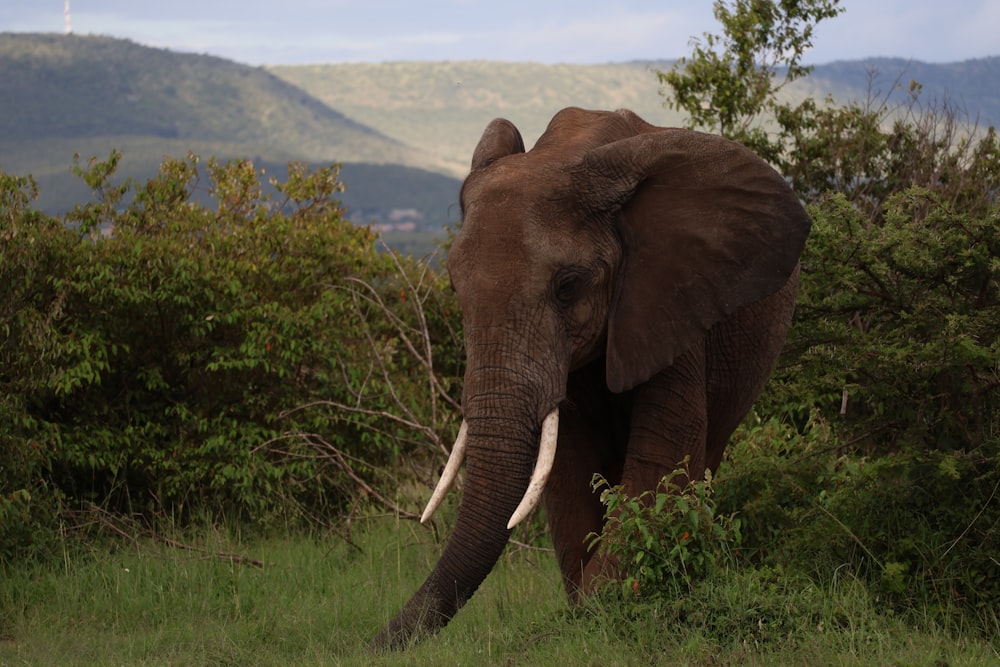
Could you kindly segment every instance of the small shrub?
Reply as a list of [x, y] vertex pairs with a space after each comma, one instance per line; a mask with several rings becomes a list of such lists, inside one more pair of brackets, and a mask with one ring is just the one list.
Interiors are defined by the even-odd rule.
[[657, 488], [633, 497], [626, 494], [621, 486], [612, 487], [598, 474], [591, 483], [595, 491], [601, 489], [601, 501], [605, 506], [606, 523], [602, 535], [591, 535], [590, 548], [599, 547], [616, 560], [621, 569], [623, 589], [638, 595], [660, 594], [675, 597], [689, 591], [694, 584], [710, 577], [731, 563], [741, 542], [741, 521], [734, 516], [717, 514], [711, 476], [704, 480], [687, 482], [682, 488], [675, 480], [688, 478], [682, 469], [662, 479]]

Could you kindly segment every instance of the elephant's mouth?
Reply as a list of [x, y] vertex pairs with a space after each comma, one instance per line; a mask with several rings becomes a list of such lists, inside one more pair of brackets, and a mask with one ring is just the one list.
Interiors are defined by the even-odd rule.
[[[508, 530], [513, 529], [533, 511], [539, 502], [551, 472], [555, 458], [558, 435], [559, 411], [557, 406], [545, 418], [542, 425], [537, 459], [528, 485], [521, 501], [511, 516], [507, 525]], [[454, 483], [466, 453], [468, 428], [467, 422], [463, 421], [447, 463], [440, 479], [420, 519], [422, 524], [430, 519]]]

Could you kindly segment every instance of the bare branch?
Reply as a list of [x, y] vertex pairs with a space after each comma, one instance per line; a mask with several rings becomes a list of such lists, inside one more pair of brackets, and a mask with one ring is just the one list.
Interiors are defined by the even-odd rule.
[[401, 518], [415, 520], [419, 520], [419, 515], [402, 509], [397, 504], [390, 500], [365, 481], [354, 469], [348, 461], [348, 457], [336, 447], [317, 434], [307, 433], [299, 433], [298, 436], [325, 456], [335, 462], [338, 468], [348, 475], [358, 487], [369, 496], [391, 510]]

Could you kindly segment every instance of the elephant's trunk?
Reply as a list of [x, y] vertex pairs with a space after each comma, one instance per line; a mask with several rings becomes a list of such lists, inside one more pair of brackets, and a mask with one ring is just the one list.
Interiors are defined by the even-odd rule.
[[537, 455], [539, 426], [524, 427], [507, 416], [478, 416], [467, 414], [468, 439], [466, 459], [466, 480], [454, 530], [435, 568], [414, 596], [372, 642], [377, 649], [401, 649], [420, 636], [430, 634], [443, 627], [472, 595], [492, 569], [506, 545], [510, 532], [507, 526], [525, 493]]
[[[538, 504], [554, 463], [558, 437], [558, 407], [543, 420], [538, 456], [532, 475], [524, 496], [508, 522], [507, 529], [513, 529], [531, 513]], [[467, 422], [463, 421], [460, 430], [438, 484], [434, 490], [431, 497], [420, 518], [420, 523], [426, 523], [433, 515], [456, 480], [459, 468], [464, 461], [467, 445]]]

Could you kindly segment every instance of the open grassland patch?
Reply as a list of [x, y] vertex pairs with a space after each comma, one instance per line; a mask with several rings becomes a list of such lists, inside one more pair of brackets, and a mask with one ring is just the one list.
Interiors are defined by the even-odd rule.
[[922, 626], [884, 612], [859, 581], [834, 577], [824, 583], [791, 577], [780, 586], [774, 572], [737, 571], [711, 580], [672, 604], [606, 595], [574, 610], [566, 603], [552, 554], [512, 547], [479, 593], [443, 632], [404, 653], [378, 657], [366, 643], [420, 582], [439, 554], [432, 530], [382, 517], [358, 524], [349, 543], [337, 536], [300, 534], [253, 536], [208, 523], [165, 540], [65, 542], [62, 561], [29, 569], [7, 568], [0, 581], [0, 664], [119, 665], [327, 665], [417, 665], [440, 664], [522, 665], [606, 664], [625, 665], [760, 665], [772, 664], [919, 665], [992, 665], [1000, 658], [996, 648], [978, 640], [956, 636], [931, 623]]

